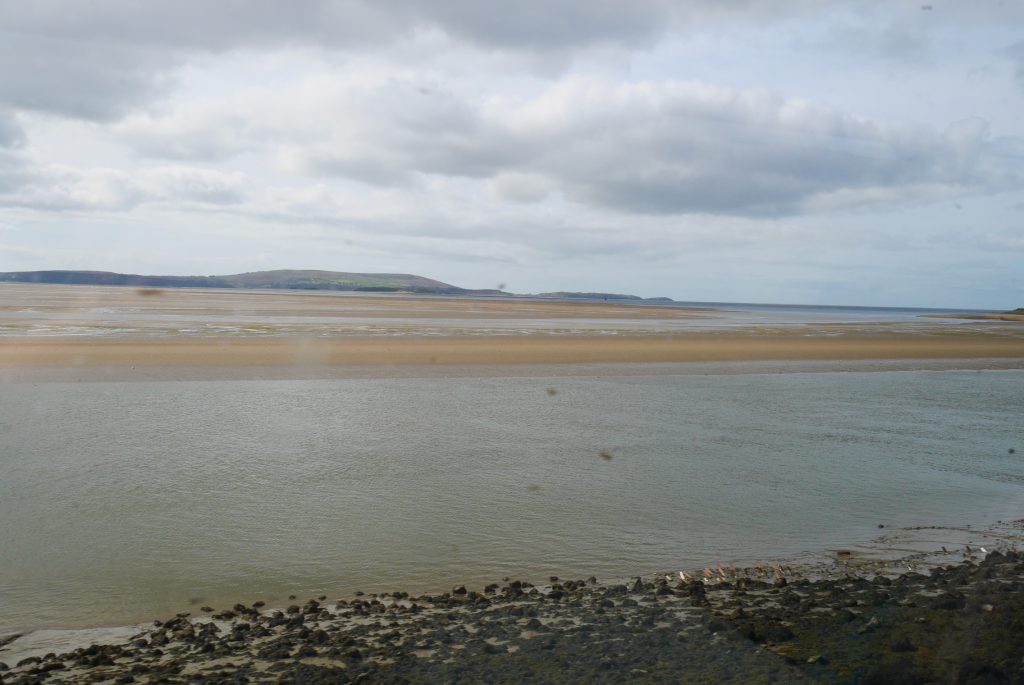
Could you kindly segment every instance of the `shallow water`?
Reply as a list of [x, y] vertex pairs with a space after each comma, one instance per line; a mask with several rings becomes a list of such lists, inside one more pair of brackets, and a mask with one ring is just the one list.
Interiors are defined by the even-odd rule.
[[439, 590], [455, 582], [488, 582], [506, 575], [529, 577], [597, 575], [604, 578], [807, 551], [865, 539], [885, 525], [961, 523], [1019, 517], [1024, 495], [1024, 371], [909, 372], [517, 378], [421, 378], [237, 381], [4, 383], [0, 401], [0, 631], [130, 623], [208, 603], [214, 606], [258, 600], [283, 601], [288, 594], [347, 596], [354, 590]]
[[[417, 297], [324, 291], [216, 290], [176, 289], [158, 290], [159, 296], [140, 296], [134, 288], [0, 283], [0, 339], [72, 337], [129, 338], [261, 337], [272, 336], [429, 336], [618, 335], [661, 334], [757, 327], [805, 328], [815, 335], [836, 335], [866, 327], [873, 331], [935, 333], [954, 325], [961, 331], [991, 331], [997, 328], [1016, 333], [1017, 326], [1006, 327], [997, 322], [934, 317], [954, 310], [885, 307], [851, 307], [701, 302], [697, 303], [656, 303], [632, 301], [550, 300], [525, 300], [513, 298], [483, 298]], [[604, 314], [589, 318], [569, 313], [576, 308], [596, 305], [609, 305]], [[549, 305], [561, 305], [564, 318], [544, 313]], [[827, 333], [819, 329], [833, 326]]]

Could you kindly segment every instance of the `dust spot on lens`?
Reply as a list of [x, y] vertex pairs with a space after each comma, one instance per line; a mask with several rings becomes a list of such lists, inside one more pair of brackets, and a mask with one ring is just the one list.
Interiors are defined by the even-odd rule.
[[600, 450], [599, 455], [603, 460], [607, 461], [611, 461], [614, 455], [610, 452], [606, 450]]
[[558, 394], [558, 390], [556, 388], [550, 387], [546, 389], [548, 396], [554, 396]]
[[163, 290], [158, 288], [139, 288], [135, 291], [137, 295], [145, 297], [164, 295]]
[[537, 492], [540, 490], [540, 486], [535, 484], [531, 484], [526, 488], [530, 492]]

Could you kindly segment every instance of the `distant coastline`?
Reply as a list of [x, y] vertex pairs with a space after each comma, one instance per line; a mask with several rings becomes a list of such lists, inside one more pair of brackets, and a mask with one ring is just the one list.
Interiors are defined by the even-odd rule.
[[554, 292], [535, 294], [517, 294], [506, 292], [502, 289], [467, 289], [414, 274], [340, 272], [316, 270], [270, 270], [227, 275], [192, 276], [127, 274], [114, 272], [83, 270], [44, 270], [19, 272], [0, 272], [0, 283], [15, 283], [114, 286], [145, 288], [283, 289], [288, 290], [318, 290], [350, 292], [513, 297], [599, 301], [673, 303], [674, 299], [666, 297], [645, 298], [628, 294], [597, 292]]
[[0, 282], [76, 285], [122, 286], [144, 288], [235, 288], [258, 289], [333, 290], [337, 291], [460, 294], [475, 292], [499, 292], [495, 291], [472, 291], [420, 276], [409, 274], [377, 273], [357, 273], [310, 270], [281, 270], [250, 272], [230, 275], [193, 276], [127, 274], [113, 272], [80, 270], [50, 270], [46, 271], [11, 272], [0, 273]]
[[981, 313], [943, 314], [935, 314], [925, 315], [934, 318], [950, 318], [974, 320], [991, 320], [1009, 322], [1024, 322], [1024, 307], [1017, 308], [1003, 312]]

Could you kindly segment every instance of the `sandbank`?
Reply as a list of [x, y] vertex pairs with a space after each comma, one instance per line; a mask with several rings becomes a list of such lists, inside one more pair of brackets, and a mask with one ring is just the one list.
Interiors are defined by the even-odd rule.
[[0, 369], [55, 367], [262, 367], [448, 365], [504, 365], [831, 360], [968, 359], [996, 358], [1024, 360], [1024, 338], [1007, 335], [961, 334], [936, 335], [851, 333], [833, 336], [815, 336], [754, 330], [738, 332], [715, 332], [638, 336], [473, 336], [377, 338], [220, 338], [157, 340], [134, 340], [86, 338], [0, 339]]

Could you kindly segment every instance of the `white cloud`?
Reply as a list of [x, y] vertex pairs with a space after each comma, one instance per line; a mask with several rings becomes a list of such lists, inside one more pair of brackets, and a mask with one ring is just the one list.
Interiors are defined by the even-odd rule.
[[141, 117], [125, 121], [126, 139], [151, 155], [162, 149], [173, 159], [186, 147], [219, 159], [230, 150], [278, 150], [286, 168], [321, 177], [337, 176], [379, 186], [408, 187], [431, 175], [489, 180], [495, 196], [515, 202], [540, 201], [555, 191], [579, 204], [637, 214], [784, 215], [854, 205], [914, 203], [962, 194], [999, 192], [1024, 186], [1024, 159], [1017, 139], [993, 139], [984, 120], [978, 118], [952, 123], [945, 132], [866, 118], [764, 90], [727, 88], [698, 82], [662, 81], [623, 83], [588, 77], [565, 77], [539, 92], [520, 98], [487, 93], [474, 95], [437, 89], [425, 94], [409, 76], [367, 79], [342, 72], [308, 77], [286, 89], [247, 90], [219, 101], [194, 103], [163, 118]]
[[[445, 280], [494, 286], [492, 265], [522, 290], [574, 288], [576, 277], [598, 290], [611, 265], [637, 282], [672, 283], [709, 255], [714, 267], [690, 278], [694, 288], [716, 273], [742, 273], [746, 285], [783, 277], [793, 265], [829, 253], [828, 277], [853, 283], [869, 272], [854, 260], [891, 265], [929, 248], [929, 269], [940, 269], [963, 251], [994, 264], [1020, 245], [1008, 210], [1024, 198], [1024, 127], [1012, 115], [1022, 102], [1012, 69], [1024, 63], [1015, 29], [1024, 19], [1022, 3], [938, 4], [931, 9], [879, 1], [824, 3], [807, 0], [639, 0], [527, 0], [509, 8], [475, 0], [148, 1], [0, 3], [0, 219], [12, 226], [3, 243], [112, 266], [114, 253], [169, 272], [264, 266], [423, 271]], [[564, 274], [557, 287], [545, 272]], [[959, 244], [935, 239], [962, 234]], [[52, 236], [73, 234], [63, 247]]]
[[31, 166], [23, 163], [17, 182], [6, 189], [0, 183], [0, 201], [10, 206], [53, 211], [128, 211], [145, 204], [169, 203], [178, 208], [186, 208], [190, 205], [229, 205], [241, 202], [247, 183], [241, 174], [178, 166], [165, 166], [143, 169], [130, 173], [120, 169], [98, 167], [85, 169], [56, 165]]

